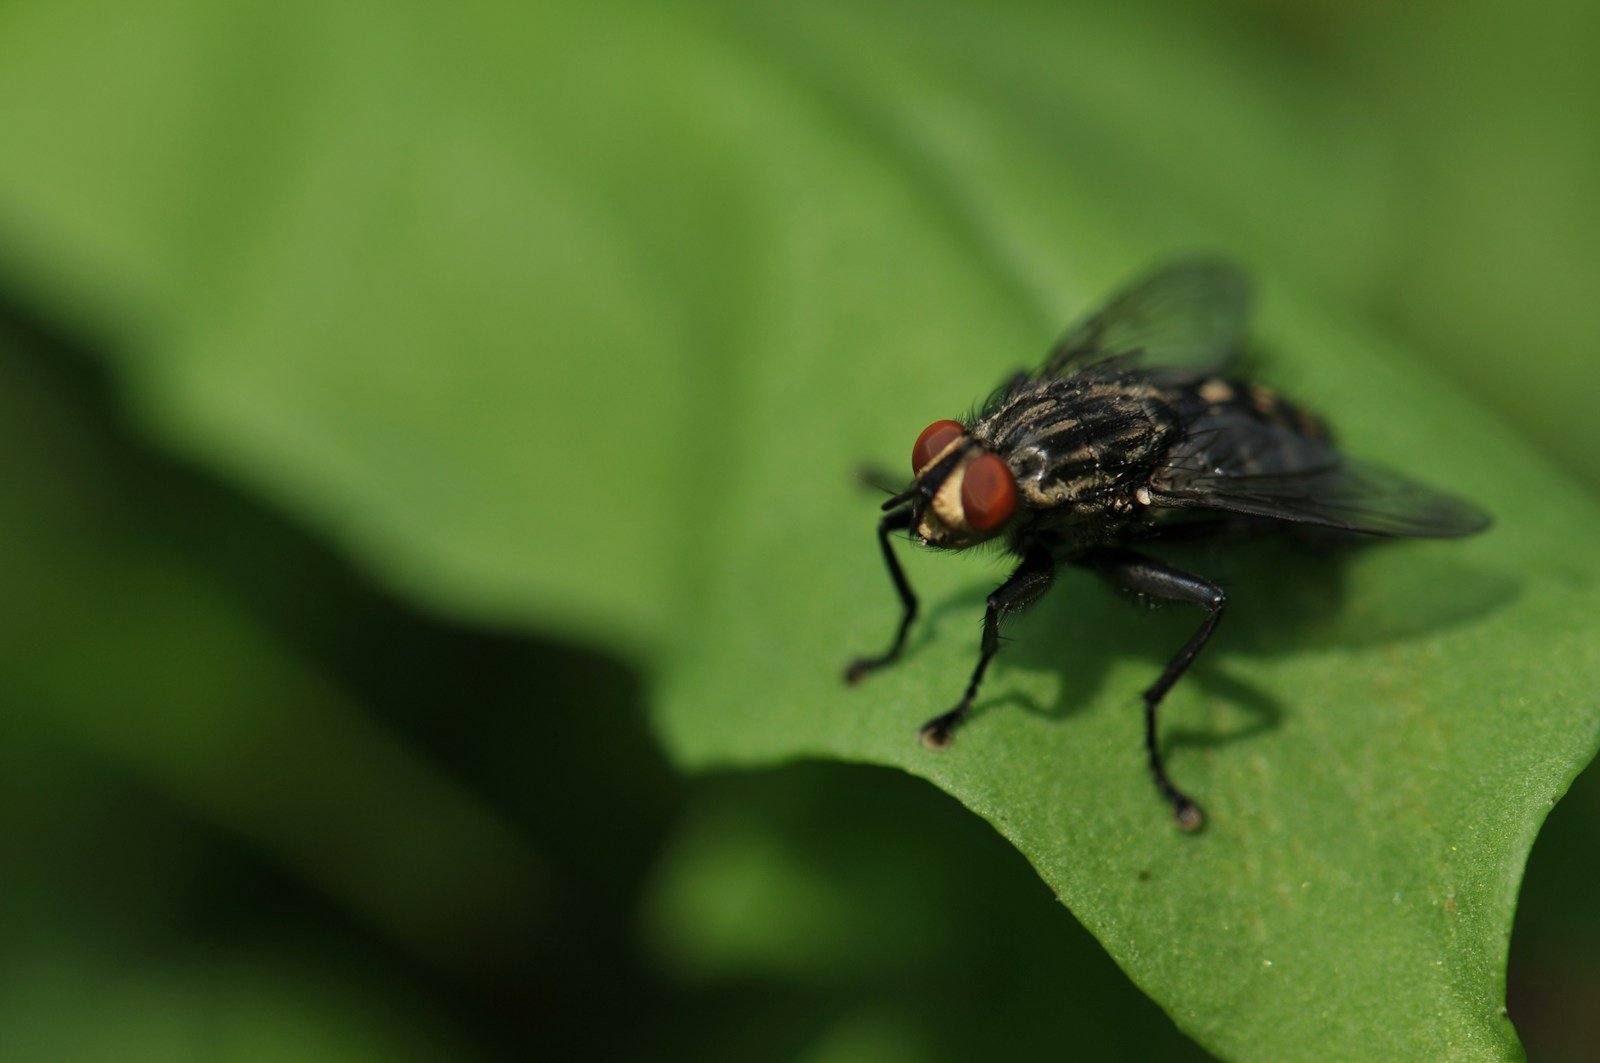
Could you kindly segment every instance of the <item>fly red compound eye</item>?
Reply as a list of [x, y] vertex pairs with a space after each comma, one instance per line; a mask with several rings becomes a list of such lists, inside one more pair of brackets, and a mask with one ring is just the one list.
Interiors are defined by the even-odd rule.
[[966, 432], [964, 428], [958, 421], [946, 419], [932, 423], [921, 432], [913, 448], [913, 474], [920, 474], [941, 453], [953, 442]]
[[984, 454], [971, 462], [966, 468], [961, 487], [962, 509], [968, 524], [980, 533], [989, 533], [1002, 527], [1013, 516], [1017, 499], [1015, 480], [1004, 460], [994, 454]]

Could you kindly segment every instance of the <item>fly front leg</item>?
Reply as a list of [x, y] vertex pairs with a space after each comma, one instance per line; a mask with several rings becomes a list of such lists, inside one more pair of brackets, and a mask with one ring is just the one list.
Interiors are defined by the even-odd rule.
[[941, 749], [949, 744], [953, 731], [969, 713], [988, 665], [999, 648], [999, 622], [1002, 615], [1021, 611], [1034, 602], [1047, 591], [1053, 582], [1056, 562], [1047, 551], [1038, 550], [1028, 553], [1009, 578], [988, 597], [979, 659], [962, 699], [954, 709], [927, 722], [919, 731], [922, 742], [931, 749]]
[[1097, 569], [1115, 585], [1144, 596], [1199, 606], [1209, 611], [1204, 621], [1167, 665], [1158, 680], [1144, 692], [1145, 741], [1150, 768], [1159, 792], [1172, 805], [1179, 828], [1194, 831], [1204, 824], [1204, 816], [1199, 806], [1173, 784], [1167, 776], [1159, 748], [1157, 730], [1157, 709], [1164, 696], [1187, 670], [1210, 638], [1221, 618], [1226, 600], [1221, 588], [1199, 577], [1131, 551], [1107, 549], [1091, 553], [1082, 562]]
[[878, 538], [886, 565], [902, 605], [902, 617], [890, 648], [879, 656], [858, 658], [847, 667], [844, 676], [847, 683], [855, 683], [867, 674], [896, 660], [901, 655], [908, 632], [918, 612], [918, 601], [909, 584], [893, 550], [890, 536], [892, 532], [909, 528], [911, 521], [911, 512], [908, 508], [889, 513], [878, 524]]

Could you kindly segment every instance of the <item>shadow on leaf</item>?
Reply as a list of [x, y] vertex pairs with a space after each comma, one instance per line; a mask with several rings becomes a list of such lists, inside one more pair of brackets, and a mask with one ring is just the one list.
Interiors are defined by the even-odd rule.
[[[1212, 747], [1247, 740], [1281, 725], [1286, 707], [1236, 674], [1222, 672], [1230, 659], [1392, 645], [1431, 636], [1478, 620], [1513, 603], [1521, 592], [1518, 582], [1500, 570], [1431, 552], [1427, 543], [1392, 544], [1376, 551], [1379, 541], [1276, 538], [1227, 549], [1193, 547], [1161, 551], [1163, 559], [1220, 583], [1229, 594], [1228, 613], [1212, 642], [1182, 681], [1245, 711], [1252, 720], [1225, 733], [1179, 730], [1164, 735], [1165, 747]], [[1105, 586], [1087, 572], [1064, 566], [1052, 591], [1026, 614], [1010, 618], [1003, 628], [1005, 642], [990, 676], [1001, 677], [1008, 666], [1054, 672], [1062, 684], [1050, 705], [1018, 691], [979, 699], [967, 726], [998, 710], [1014, 708], [1057, 720], [1091, 704], [1111, 661], [1132, 656], [1148, 664], [1152, 682], [1199, 622], [1199, 611], [1131, 598], [1141, 608], [1127, 609], [1129, 596]], [[976, 586], [935, 603], [924, 615], [912, 649], [922, 651], [945, 619], [969, 613], [974, 621], [970, 650], [976, 662], [980, 620], [988, 589]], [[950, 691], [952, 705], [960, 690]]]

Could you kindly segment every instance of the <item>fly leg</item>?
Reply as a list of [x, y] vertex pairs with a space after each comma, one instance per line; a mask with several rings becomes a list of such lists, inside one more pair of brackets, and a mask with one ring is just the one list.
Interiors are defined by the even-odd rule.
[[1056, 562], [1046, 550], [1028, 553], [1009, 578], [988, 597], [979, 659], [962, 699], [954, 709], [927, 722], [919, 731], [922, 742], [931, 749], [941, 749], [949, 744], [954, 728], [959, 725], [969, 712], [989, 663], [999, 648], [999, 621], [1003, 615], [1020, 611], [1033, 603], [1047, 591], [1053, 582]]
[[846, 682], [853, 684], [870, 672], [895, 661], [901, 654], [910, 627], [918, 613], [918, 602], [894, 553], [890, 539], [891, 532], [908, 528], [911, 522], [911, 509], [906, 508], [884, 515], [878, 526], [878, 537], [887, 568], [902, 604], [903, 612], [896, 634], [888, 651], [878, 656], [858, 658], [847, 667], [844, 676]]
[[1210, 638], [1221, 618], [1225, 604], [1225, 595], [1221, 588], [1199, 577], [1130, 551], [1106, 549], [1094, 552], [1084, 559], [1084, 563], [1093, 566], [1115, 585], [1141, 595], [1199, 606], [1209, 612], [1200, 626], [1171, 660], [1155, 683], [1144, 692], [1145, 741], [1149, 764], [1158, 792], [1171, 803], [1179, 827], [1185, 830], [1196, 830], [1205, 822], [1201, 809], [1169, 780], [1159, 750], [1157, 731], [1157, 709], [1162, 699], [1190, 666]]

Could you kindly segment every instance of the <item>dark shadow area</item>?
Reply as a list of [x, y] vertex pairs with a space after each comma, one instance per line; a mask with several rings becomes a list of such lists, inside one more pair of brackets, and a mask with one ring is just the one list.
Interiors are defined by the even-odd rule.
[[1508, 1011], [1532, 1059], [1569, 1063], [1585, 1063], [1600, 1057], [1600, 945], [1600, 909], [1594, 884], [1600, 879], [1600, 772], [1591, 765], [1557, 804], [1543, 825], [1525, 870], [1511, 942], [1507, 991]]
[[[663, 862], [645, 913], [646, 934], [663, 966], [702, 988], [735, 981], [753, 985], [785, 978], [806, 986], [820, 1013], [832, 1005], [858, 1022], [900, 1031], [905, 1059], [1018, 1059], [1059, 1054], [1064, 1043], [1076, 1057], [1099, 1059], [1207, 1059], [1149, 1000], [1127, 994], [1127, 982], [1092, 936], [1070, 917], [1017, 851], [987, 824], [935, 789], [902, 773], [846, 765], [805, 763], [755, 775], [723, 774], [702, 784]], [[772, 1042], [753, 1035], [761, 1025], [793, 1037], [796, 1016], [753, 1014], [748, 1042], [717, 1042], [704, 1058], [770, 1058]], [[748, 883], [719, 907], [697, 904], [698, 888], [714, 873]]]
[[[1194, 551], [1195, 561], [1175, 552], [1167, 556], [1179, 565], [1194, 564], [1229, 591], [1230, 652], [1271, 655], [1311, 646], [1358, 648], [1407, 642], [1479, 620], [1512, 604], [1521, 592], [1517, 579], [1502, 571], [1453, 557], [1450, 545], [1428, 540], [1284, 535], [1220, 551]], [[1347, 567], [1371, 552], [1397, 555], [1385, 559], [1385, 582], [1367, 586], [1358, 610], [1346, 595]]]
[[1164, 727], [1164, 749], [1171, 751], [1186, 747], [1218, 748], [1244, 742], [1279, 727], [1284, 720], [1285, 710], [1278, 701], [1265, 695], [1254, 687], [1212, 669], [1196, 679], [1200, 686], [1210, 696], [1225, 700], [1247, 712], [1251, 721], [1231, 730], [1203, 730], [1179, 727]]

